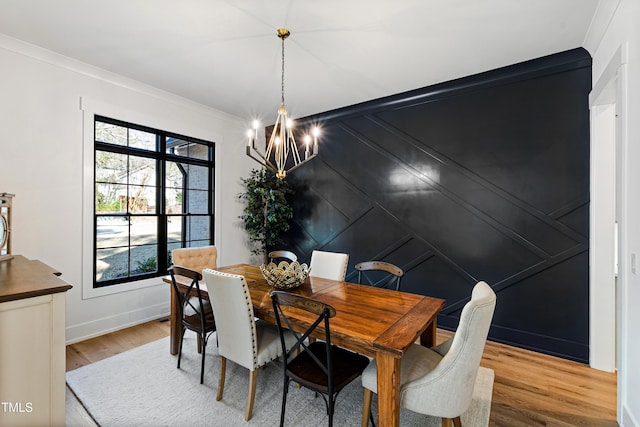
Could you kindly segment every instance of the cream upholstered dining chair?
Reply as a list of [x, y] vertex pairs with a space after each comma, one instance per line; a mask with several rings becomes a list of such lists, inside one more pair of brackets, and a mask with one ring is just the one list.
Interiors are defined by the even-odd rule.
[[340, 281], [344, 281], [345, 279], [349, 256], [348, 254], [314, 250], [312, 253], [310, 263], [310, 276]]
[[[461, 427], [460, 417], [469, 407], [481, 359], [496, 303], [496, 295], [488, 284], [481, 281], [474, 286], [471, 299], [463, 308], [458, 327], [453, 337], [441, 344], [430, 349], [416, 344], [411, 346], [401, 361], [400, 386], [400, 406], [415, 412], [442, 418], [442, 427], [450, 427], [453, 421], [456, 427]], [[367, 427], [369, 418], [372, 394], [377, 391], [377, 379], [376, 364], [374, 359], [362, 374], [362, 382], [365, 392], [362, 416], [362, 426]]]
[[[276, 325], [255, 318], [249, 289], [244, 276], [225, 273], [205, 268], [203, 275], [208, 291], [216, 322], [216, 330], [220, 360], [219, 380], [216, 399], [220, 401], [223, 396], [226, 366], [227, 359], [249, 369], [250, 379], [245, 420], [251, 419], [254, 403], [258, 368], [281, 356], [282, 350], [278, 329]], [[285, 340], [289, 343], [293, 343], [297, 340], [292, 334], [286, 333]]]
[[196, 247], [180, 248], [172, 250], [172, 264], [184, 267], [200, 272], [206, 268], [213, 269], [217, 269], [217, 248], [214, 246], [206, 246], [202, 247]]

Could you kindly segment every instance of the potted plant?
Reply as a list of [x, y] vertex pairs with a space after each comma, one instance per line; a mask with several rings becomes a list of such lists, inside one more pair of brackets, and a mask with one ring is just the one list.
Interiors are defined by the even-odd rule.
[[290, 221], [293, 217], [293, 210], [288, 199], [294, 192], [289, 186], [286, 180], [277, 178], [275, 174], [265, 168], [252, 170], [248, 178], [242, 178], [242, 182], [245, 187], [245, 191], [237, 196], [246, 202], [243, 215], [239, 217], [243, 221], [243, 225], [248, 234], [250, 243], [253, 247], [252, 253], [256, 255], [262, 255], [266, 264], [267, 248], [274, 248], [280, 244], [280, 236], [290, 229]]

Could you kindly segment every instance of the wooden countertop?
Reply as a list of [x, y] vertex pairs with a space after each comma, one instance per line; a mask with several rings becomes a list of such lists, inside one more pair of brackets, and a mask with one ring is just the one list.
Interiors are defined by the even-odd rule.
[[61, 273], [38, 260], [30, 260], [20, 255], [15, 255], [12, 259], [0, 261], [0, 303], [10, 301], [68, 291], [72, 286], [58, 277]]

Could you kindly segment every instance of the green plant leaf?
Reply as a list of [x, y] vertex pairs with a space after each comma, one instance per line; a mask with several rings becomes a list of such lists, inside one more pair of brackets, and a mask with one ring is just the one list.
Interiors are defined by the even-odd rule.
[[252, 254], [263, 254], [268, 247], [274, 247], [280, 245], [280, 236], [290, 229], [290, 222], [293, 217], [293, 209], [290, 204], [290, 198], [294, 192], [289, 186], [286, 180], [277, 178], [274, 173], [266, 169], [266, 168], [252, 170], [248, 178], [241, 178], [242, 182], [245, 187], [245, 191], [239, 194], [238, 198], [245, 200], [246, 204], [242, 214], [239, 218], [243, 220], [243, 225], [249, 236], [249, 241], [255, 244]]

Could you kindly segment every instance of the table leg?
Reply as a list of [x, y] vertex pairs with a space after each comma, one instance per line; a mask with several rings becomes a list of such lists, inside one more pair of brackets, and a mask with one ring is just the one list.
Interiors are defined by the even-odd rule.
[[170, 298], [170, 314], [169, 318], [170, 322], [170, 354], [174, 355], [178, 353], [180, 336], [180, 322], [178, 318], [179, 309], [177, 300], [175, 294], [174, 290], [170, 288], [171, 297]]
[[378, 412], [378, 427], [398, 427], [400, 423], [400, 376], [401, 358], [389, 354], [381, 353], [377, 353], [376, 359], [377, 371]]
[[425, 331], [421, 334], [420, 339], [420, 344], [425, 347], [430, 348], [436, 345], [436, 332], [437, 328], [436, 323], [436, 318], [434, 318], [432, 322], [428, 325]]

